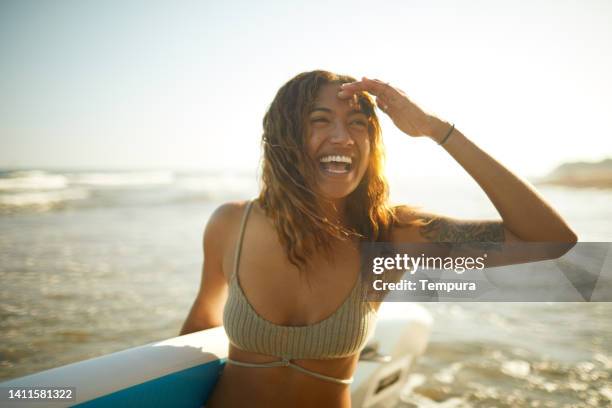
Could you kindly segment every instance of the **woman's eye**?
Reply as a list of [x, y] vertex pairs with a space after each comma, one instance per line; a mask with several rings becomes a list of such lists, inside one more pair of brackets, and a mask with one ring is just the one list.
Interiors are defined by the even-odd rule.
[[365, 126], [363, 127], [367, 126], [367, 123], [365, 121], [361, 120], [356, 120], [351, 123], [359, 125], [361, 126]]
[[325, 123], [329, 121], [325, 118], [315, 118], [311, 120], [313, 121], [311, 122], [320, 122]]

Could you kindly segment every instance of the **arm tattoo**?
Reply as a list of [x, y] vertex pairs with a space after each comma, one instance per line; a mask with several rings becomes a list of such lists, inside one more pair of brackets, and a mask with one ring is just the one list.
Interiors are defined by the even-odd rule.
[[504, 228], [502, 222], [481, 221], [483, 222], [453, 222], [444, 218], [436, 217], [430, 219], [426, 224], [420, 227], [420, 235], [433, 242], [442, 243], [465, 244], [482, 249], [500, 249], [502, 244], [505, 240]]

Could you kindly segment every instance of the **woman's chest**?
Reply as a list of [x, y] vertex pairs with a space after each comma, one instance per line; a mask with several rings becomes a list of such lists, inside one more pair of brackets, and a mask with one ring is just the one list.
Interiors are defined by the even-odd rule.
[[359, 278], [361, 262], [357, 245], [349, 242], [337, 243], [330, 252], [331, 256], [327, 258], [323, 252], [313, 253], [308, 259], [308, 263], [302, 271], [288, 260], [285, 249], [273, 231], [251, 229], [245, 231], [238, 264], [227, 256], [224, 262], [224, 269], [231, 274], [235, 273], [239, 284], [247, 300], [259, 315], [275, 324], [297, 326], [312, 324], [321, 321], [330, 316], [342, 305], [355, 287]]

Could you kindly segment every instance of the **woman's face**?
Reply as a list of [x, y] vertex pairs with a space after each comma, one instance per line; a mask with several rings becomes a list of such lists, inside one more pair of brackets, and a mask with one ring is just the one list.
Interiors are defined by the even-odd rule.
[[370, 152], [370, 138], [368, 132], [369, 126], [368, 117], [360, 110], [359, 105], [337, 97], [340, 88], [340, 84], [327, 84], [321, 88], [315, 101], [313, 109], [308, 114], [306, 127], [307, 131], [305, 142], [308, 156], [313, 162], [315, 170], [315, 192], [329, 199], [339, 199], [347, 196], [357, 188], [367, 169]]

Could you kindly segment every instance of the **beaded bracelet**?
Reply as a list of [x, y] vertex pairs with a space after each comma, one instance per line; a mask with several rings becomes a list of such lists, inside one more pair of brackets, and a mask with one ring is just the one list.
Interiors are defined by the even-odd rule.
[[452, 133], [456, 125], [452, 124], [451, 128], [439, 144], [439, 145], [443, 145], [445, 143]]

